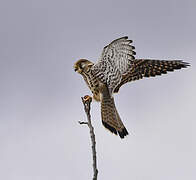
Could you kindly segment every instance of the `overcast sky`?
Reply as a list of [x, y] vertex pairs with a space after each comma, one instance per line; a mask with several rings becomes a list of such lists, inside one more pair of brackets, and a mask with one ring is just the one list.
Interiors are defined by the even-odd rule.
[[0, 0], [0, 7], [0, 180], [86, 180], [92, 178], [92, 162], [89, 131], [87, 127], [79, 125], [77, 121], [86, 119], [80, 96], [91, 94], [81, 76], [73, 71], [73, 65], [76, 60], [84, 57], [95, 62], [101, 54], [103, 47], [113, 40], [122, 36], [128, 35], [136, 48], [137, 58], [174, 59], [181, 59], [191, 63], [192, 67], [155, 78], [145, 79], [128, 84], [122, 87], [119, 94], [115, 95], [115, 101], [120, 115], [130, 135], [122, 140], [117, 136], [113, 135], [102, 126], [100, 112], [100, 104], [93, 101], [91, 115], [96, 134], [98, 167], [99, 172], [98, 176], [100, 180], [118, 180], [122, 179], [141, 180], [196, 180], [196, 174], [196, 129], [196, 73], [195, 69], [196, 51], [196, 0], [190, 0], [135, 0], [117, 1], [101, 0], [97, 1], [33, 0]]

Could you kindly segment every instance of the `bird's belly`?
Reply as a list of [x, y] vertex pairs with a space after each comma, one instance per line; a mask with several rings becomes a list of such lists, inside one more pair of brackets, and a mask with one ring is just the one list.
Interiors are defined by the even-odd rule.
[[93, 99], [97, 101], [100, 101], [100, 83], [98, 79], [92, 74], [85, 74], [86, 79], [84, 80], [88, 83], [87, 84], [91, 91], [93, 95]]

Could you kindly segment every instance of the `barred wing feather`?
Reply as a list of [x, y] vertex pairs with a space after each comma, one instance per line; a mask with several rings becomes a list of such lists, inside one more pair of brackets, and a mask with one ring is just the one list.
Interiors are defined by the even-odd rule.
[[136, 54], [134, 51], [135, 47], [129, 44], [133, 42], [132, 41], [127, 39], [129, 38], [127, 36], [115, 40], [110, 43], [109, 45], [105, 46], [102, 52], [101, 58], [98, 61], [92, 68], [96, 77], [102, 82], [106, 84], [107, 84], [110, 93], [112, 93], [116, 86], [121, 82], [122, 76], [127, 74], [128, 70], [130, 69], [132, 65], [132, 61], [135, 59], [134, 56]]

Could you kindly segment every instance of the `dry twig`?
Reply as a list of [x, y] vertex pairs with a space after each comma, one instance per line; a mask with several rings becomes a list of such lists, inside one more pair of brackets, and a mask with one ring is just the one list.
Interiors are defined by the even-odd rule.
[[88, 125], [88, 126], [90, 130], [90, 134], [92, 146], [92, 150], [93, 162], [93, 180], [97, 180], [98, 171], [97, 167], [96, 152], [96, 143], [95, 138], [94, 129], [91, 122], [90, 107], [92, 100], [93, 99], [89, 96], [87, 95], [83, 97], [81, 97], [84, 107], [85, 113], [86, 113], [88, 122], [83, 122], [79, 121], [80, 124], [84, 124]]

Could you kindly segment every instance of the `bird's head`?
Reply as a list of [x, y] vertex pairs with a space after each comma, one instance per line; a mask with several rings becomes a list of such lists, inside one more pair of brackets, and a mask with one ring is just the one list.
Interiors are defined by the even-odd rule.
[[74, 65], [74, 70], [79, 73], [82, 74], [82, 72], [84, 72], [88, 70], [93, 64], [93, 63], [85, 59], [81, 59], [77, 61]]

